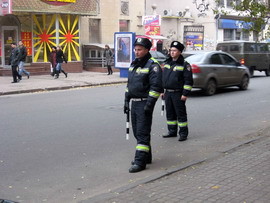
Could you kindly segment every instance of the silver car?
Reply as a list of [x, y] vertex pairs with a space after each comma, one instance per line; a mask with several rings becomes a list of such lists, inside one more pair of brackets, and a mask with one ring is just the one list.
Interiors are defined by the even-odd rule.
[[211, 95], [215, 94], [217, 88], [232, 86], [238, 86], [242, 90], [246, 90], [249, 84], [250, 74], [248, 68], [245, 66], [240, 64], [234, 57], [227, 53], [219, 51], [210, 51], [208, 52], [200, 52], [198, 53], [194, 52], [191, 54], [183, 53], [184, 56], [188, 56], [184, 59], [191, 64], [192, 72], [193, 72], [194, 88], [199, 88], [203, 89], [206, 95]]

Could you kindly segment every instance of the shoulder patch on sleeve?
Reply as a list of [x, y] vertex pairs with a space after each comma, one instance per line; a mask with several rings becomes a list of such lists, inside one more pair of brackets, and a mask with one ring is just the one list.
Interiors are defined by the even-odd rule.
[[154, 72], [158, 72], [159, 70], [158, 66], [154, 66], [153, 68]]
[[187, 64], [186, 67], [188, 71], [191, 71], [191, 67], [190, 64]]

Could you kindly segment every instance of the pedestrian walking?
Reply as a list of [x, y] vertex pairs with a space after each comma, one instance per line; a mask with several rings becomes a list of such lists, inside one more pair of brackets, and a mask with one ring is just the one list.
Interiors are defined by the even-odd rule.
[[109, 75], [113, 74], [113, 72], [111, 66], [113, 58], [113, 53], [109, 46], [110, 45], [105, 45], [105, 65], [107, 66], [108, 74]]
[[51, 76], [55, 76], [56, 72], [56, 64], [57, 66], [56, 57], [56, 47], [54, 46], [53, 45], [52, 50], [50, 54], [51, 69]]
[[188, 136], [188, 125], [186, 107], [186, 103], [187, 97], [191, 91], [193, 84], [192, 72], [190, 64], [186, 62], [181, 54], [184, 49], [184, 45], [177, 41], [172, 41], [170, 48], [170, 56], [165, 62], [162, 80], [163, 80], [163, 87], [165, 91], [164, 95], [161, 95], [165, 98], [166, 113], [168, 130], [168, 134], [162, 136], [165, 138], [177, 137], [177, 131], [179, 125], [179, 141], [185, 141]]
[[55, 79], [59, 78], [59, 75], [61, 72], [64, 73], [64, 74], [67, 79], [67, 74], [62, 68], [62, 64], [63, 62], [67, 63], [66, 57], [65, 56], [60, 46], [57, 46], [56, 51], [56, 74]]
[[20, 81], [21, 80], [21, 76], [19, 74], [17, 68], [18, 70], [18, 66], [20, 61], [20, 51], [15, 42], [12, 42], [11, 45], [11, 50], [12, 48], [9, 61], [9, 65], [11, 65], [12, 70], [13, 82], [11, 83], [16, 83]]
[[137, 38], [134, 44], [134, 47], [136, 58], [131, 64], [128, 74], [128, 81], [125, 96], [124, 113], [128, 114], [130, 110], [129, 103], [131, 100], [131, 120], [133, 132], [135, 138], [137, 142], [134, 161], [132, 161], [132, 165], [129, 170], [130, 173], [135, 173], [143, 170], [146, 168], [146, 164], [152, 163], [152, 154], [151, 150], [150, 137], [152, 121], [152, 117], [154, 109], [155, 104], [160, 95], [163, 91], [162, 84], [162, 71], [160, 66], [158, 62], [153, 58], [149, 52], [152, 46], [152, 44], [149, 39], [145, 38]]
[[26, 76], [27, 75], [28, 80], [30, 76], [30, 72], [26, 71], [24, 67], [24, 66], [26, 59], [27, 54], [27, 50], [22, 41], [20, 40], [18, 44], [20, 46], [18, 46], [20, 51], [20, 55], [19, 66], [18, 64], [19, 68], [19, 75], [22, 76], [23, 72]]

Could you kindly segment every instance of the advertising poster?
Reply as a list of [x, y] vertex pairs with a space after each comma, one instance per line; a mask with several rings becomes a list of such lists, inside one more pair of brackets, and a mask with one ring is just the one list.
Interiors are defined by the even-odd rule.
[[145, 26], [145, 35], [160, 35], [160, 26]]
[[148, 16], [143, 16], [142, 19], [142, 24], [145, 26], [161, 26], [161, 15], [146, 15]]
[[135, 33], [131, 32], [119, 32], [115, 33], [114, 45], [115, 49], [115, 67], [118, 68], [129, 68], [132, 61], [134, 57], [133, 48], [133, 44], [135, 40]]
[[21, 39], [27, 50], [27, 54], [30, 55], [32, 55], [32, 33], [30, 32], [21, 32]]

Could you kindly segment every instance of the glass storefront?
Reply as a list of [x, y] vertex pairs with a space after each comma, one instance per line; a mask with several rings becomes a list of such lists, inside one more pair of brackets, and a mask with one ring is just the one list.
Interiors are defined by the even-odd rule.
[[80, 52], [80, 41], [79, 22], [80, 18], [78, 15], [62, 14], [64, 15], [52, 14], [22, 14], [16, 16], [12, 15], [8, 17], [1, 17], [0, 21], [2, 25], [0, 28], [0, 66], [3, 67], [7, 66], [11, 49], [9, 45], [13, 42], [18, 42], [18, 40], [22, 40], [27, 49], [28, 54], [26, 63], [37, 62], [49, 62], [49, 58], [52, 46], [61, 46], [66, 56], [68, 61], [81, 61]]

